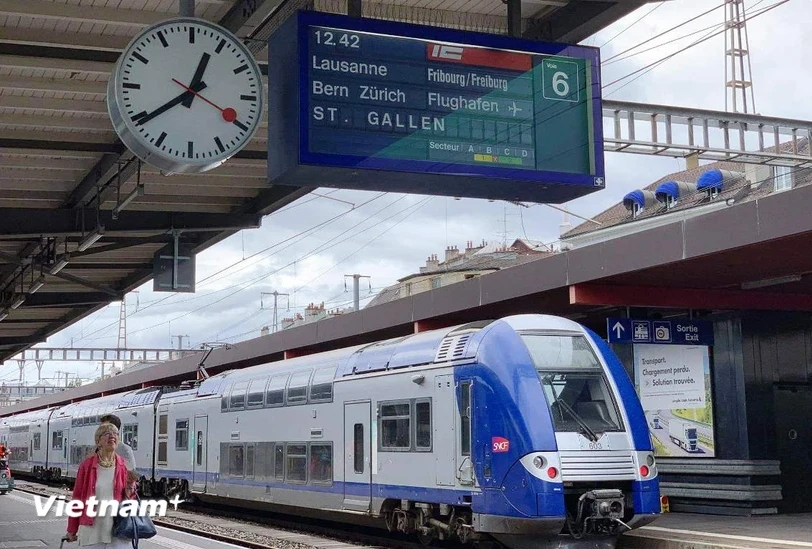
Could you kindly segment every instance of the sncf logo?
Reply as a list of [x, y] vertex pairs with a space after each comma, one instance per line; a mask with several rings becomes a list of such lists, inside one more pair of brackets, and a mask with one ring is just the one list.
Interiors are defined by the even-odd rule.
[[508, 439], [501, 437], [496, 436], [492, 438], [492, 453], [501, 453], [508, 452], [510, 443]]
[[437, 44], [434, 44], [429, 47], [429, 59], [451, 60], [458, 61], [462, 60], [464, 49], [463, 47]]

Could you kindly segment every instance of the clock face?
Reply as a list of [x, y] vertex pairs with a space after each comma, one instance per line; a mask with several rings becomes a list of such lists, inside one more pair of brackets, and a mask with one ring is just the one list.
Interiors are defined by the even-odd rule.
[[108, 106], [115, 128], [124, 143], [143, 160], [171, 172], [200, 172], [217, 166], [241, 149], [253, 135], [259, 124], [262, 113], [263, 89], [260, 71], [252, 55], [237, 38], [227, 31], [203, 20], [183, 18], [167, 21], [148, 28], [132, 41], [119, 60], [108, 87]]

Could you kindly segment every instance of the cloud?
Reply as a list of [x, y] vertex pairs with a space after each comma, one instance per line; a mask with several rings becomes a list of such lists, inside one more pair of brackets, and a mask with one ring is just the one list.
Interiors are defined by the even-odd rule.
[[[541, 204], [526, 208], [502, 202], [402, 195], [321, 189], [322, 197], [308, 197], [264, 219], [262, 227], [235, 235], [197, 256], [197, 293], [173, 295], [153, 292], [149, 283], [127, 298], [129, 347], [169, 347], [174, 335], [188, 335], [191, 343], [257, 335], [262, 325], [271, 322], [273, 313], [262, 293], [276, 291], [290, 294], [290, 310], [281, 298], [279, 318], [298, 312], [311, 302], [333, 307], [352, 303], [351, 292], [346, 292], [344, 275], [356, 273], [371, 276], [371, 282], [362, 282], [362, 295], [370, 285], [378, 290], [419, 269], [429, 254], [442, 255], [448, 245], [465, 246], [466, 241], [498, 241], [524, 237], [548, 242], [557, 239], [562, 214]], [[757, 108], [762, 114], [812, 120], [812, 104], [808, 100], [812, 54], [805, 45], [807, 29], [812, 28], [812, 13], [806, 1], [788, 3], [750, 22], [749, 35]], [[721, 35], [675, 57], [614, 93], [616, 86], [610, 87], [611, 99], [714, 109], [724, 109], [724, 42]], [[589, 218], [617, 202], [624, 194], [685, 166], [680, 160], [613, 153], [606, 154], [607, 188], [569, 203], [572, 212]], [[666, 3], [602, 49], [604, 60], [714, 5], [704, 0], [683, 0]], [[47, 346], [116, 346], [119, 310], [117, 303], [51, 337]], [[682, 47], [689, 39], [605, 66], [601, 75], [605, 84], [639, 69]], [[647, 5], [585, 42], [594, 45], [603, 44], [653, 7]], [[666, 40], [723, 21], [721, 9], [667, 36]], [[98, 364], [80, 364], [76, 370], [84, 377], [98, 376]], [[44, 365], [46, 378], [67, 366], [57, 363]], [[9, 361], [6, 380], [16, 379], [16, 370]], [[31, 379], [37, 370], [30, 365], [27, 378]], [[777, 1], [766, 0], [755, 10]]]

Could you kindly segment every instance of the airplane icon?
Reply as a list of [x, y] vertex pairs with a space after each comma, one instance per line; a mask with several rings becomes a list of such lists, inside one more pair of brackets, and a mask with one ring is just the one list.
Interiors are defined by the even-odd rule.
[[508, 110], [511, 112], [514, 117], [520, 112], [523, 110], [518, 106], [517, 105], [515, 101], [514, 102], [513, 100], [512, 105], [508, 106]]

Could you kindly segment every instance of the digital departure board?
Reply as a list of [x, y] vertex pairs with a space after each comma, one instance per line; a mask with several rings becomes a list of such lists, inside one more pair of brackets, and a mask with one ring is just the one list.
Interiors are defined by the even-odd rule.
[[287, 184], [342, 187], [559, 203], [604, 187], [598, 50], [592, 48], [535, 42], [498, 36], [307, 12], [300, 12], [297, 19], [280, 28], [269, 41], [269, 174], [272, 181]]

